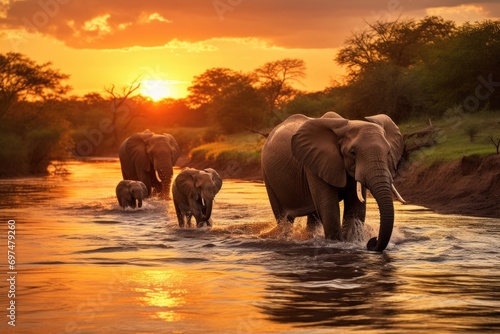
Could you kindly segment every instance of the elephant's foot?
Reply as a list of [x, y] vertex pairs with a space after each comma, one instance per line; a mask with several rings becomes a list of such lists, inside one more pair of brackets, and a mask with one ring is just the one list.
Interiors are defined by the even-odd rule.
[[317, 214], [312, 214], [307, 216], [307, 220], [306, 231], [310, 238], [313, 238], [318, 232], [319, 229], [321, 234], [323, 232], [321, 220], [320, 222], [319, 218], [315, 215]]
[[201, 222], [197, 222], [197, 227], [200, 228], [205, 226], [208, 227], [212, 227], [212, 225], [210, 221], [199, 221]]

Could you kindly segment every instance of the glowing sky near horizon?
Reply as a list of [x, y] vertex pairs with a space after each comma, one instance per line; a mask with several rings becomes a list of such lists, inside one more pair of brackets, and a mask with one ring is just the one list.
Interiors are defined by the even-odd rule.
[[0, 0], [0, 52], [21, 52], [37, 62], [51, 62], [64, 73], [71, 75], [69, 82], [76, 96], [91, 92], [103, 92], [108, 85], [125, 86], [137, 79], [143, 83], [141, 93], [156, 99], [169, 96], [176, 98], [185, 96], [193, 77], [210, 68], [225, 67], [240, 71], [250, 71], [267, 62], [285, 58], [299, 58], [305, 60], [307, 67], [307, 78], [297, 88], [309, 91], [321, 90], [330, 85], [332, 81], [341, 79], [344, 69], [335, 64], [333, 60], [338, 49], [353, 31], [363, 29], [368, 22], [383, 18], [393, 20], [402, 17], [422, 18], [427, 15], [438, 15], [460, 23], [500, 18], [500, 3], [474, 2], [451, 0], [387, 0], [383, 1], [359, 0], [341, 2], [326, 0], [290, 1], [248, 0], [159, 1], [149, 0], [133, 1], [106, 0], [37, 0], [11, 1]]

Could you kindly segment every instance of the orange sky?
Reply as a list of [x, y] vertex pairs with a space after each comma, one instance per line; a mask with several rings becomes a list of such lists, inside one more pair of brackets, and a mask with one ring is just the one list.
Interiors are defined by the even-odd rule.
[[365, 22], [383, 18], [394, 20], [400, 16], [419, 18], [429, 15], [438, 15], [460, 22], [500, 18], [500, 4], [450, 0], [357, 0], [343, 1], [321, 0], [167, 0], [163, 1], [151, 0], [101, 0], [0, 0], [0, 52], [20, 52], [39, 62], [50, 61], [64, 73], [72, 75], [69, 84], [73, 86], [73, 94], [80, 95], [93, 91], [102, 92], [104, 87], [113, 84], [120, 86], [129, 84], [137, 77], [143, 80], [142, 87], [151, 91], [145, 93], [157, 97], [184, 97], [193, 77], [210, 68], [223, 67], [244, 71], [252, 70], [267, 62], [287, 57], [304, 59], [307, 65], [307, 78], [297, 88], [309, 91], [320, 90], [328, 86], [332, 79], [339, 79], [344, 70], [333, 62], [336, 52], [350, 32], [364, 28]]

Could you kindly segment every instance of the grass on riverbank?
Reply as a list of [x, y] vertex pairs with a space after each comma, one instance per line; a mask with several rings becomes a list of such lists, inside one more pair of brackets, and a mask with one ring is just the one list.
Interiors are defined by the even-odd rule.
[[216, 168], [221, 173], [228, 177], [243, 177], [248, 174], [257, 174], [256, 170], [260, 169], [260, 156], [262, 147], [265, 140], [261, 135], [246, 133], [225, 136], [223, 141], [221, 141], [204, 144], [194, 148], [190, 151], [191, 164]]
[[[453, 115], [449, 115], [440, 119], [432, 119], [432, 124], [439, 129], [437, 136], [437, 144], [429, 148], [422, 149], [412, 154], [411, 161], [419, 161], [427, 165], [431, 165], [439, 163], [461, 159], [463, 156], [476, 155], [482, 156], [496, 153], [496, 148], [490, 140], [489, 135], [500, 140], [500, 111], [495, 111], [483, 112], [485, 111], [472, 114], [457, 113]], [[426, 127], [428, 120], [414, 120], [400, 125], [401, 133], [411, 133]], [[473, 138], [471, 142], [471, 134]]]

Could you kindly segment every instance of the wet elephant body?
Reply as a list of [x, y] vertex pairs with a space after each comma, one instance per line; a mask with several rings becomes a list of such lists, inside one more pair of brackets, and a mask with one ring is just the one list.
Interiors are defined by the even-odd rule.
[[122, 174], [124, 179], [137, 180], [143, 182], [146, 186], [148, 192], [148, 196], [154, 192], [169, 199], [170, 187], [173, 174], [173, 167], [180, 154], [180, 150], [173, 136], [166, 134], [155, 134], [148, 130], [143, 132], [134, 134], [124, 140], [120, 147], [119, 152]]
[[[379, 236], [370, 240], [367, 246], [369, 250], [380, 251], [385, 249], [391, 237], [394, 220], [394, 210], [392, 200], [392, 193], [402, 200], [393, 185], [393, 180], [399, 160], [403, 152], [403, 140], [399, 129], [387, 115], [368, 116], [365, 121], [354, 121], [345, 119], [333, 112], [328, 112], [321, 118], [315, 119], [300, 115], [292, 115], [273, 130], [267, 139], [262, 151], [262, 166], [266, 188], [273, 211], [278, 222], [285, 220], [292, 222], [297, 216], [308, 216], [308, 226], [321, 221], [324, 229], [325, 237], [329, 239], [345, 240], [351, 227], [365, 221], [366, 205], [365, 201], [366, 189], [370, 190], [378, 204], [381, 216]], [[343, 221], [341, 225], [339, 201], [344, 201], [344, 210]]]
[[216, 195], [220, 190], [222, 186], [222, 180], [219, 175], [214, 169], [208, 168], [203, 170], [199, 170], [191, 168], [185, 168], [175, 179], [172, 187], [173, 199], [180, 228], [186, 225], [190, 226], [193, 215], [199, 228], [202, 224], [212, 225], [210, 220], [213, 206], [213, 202]]

